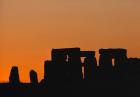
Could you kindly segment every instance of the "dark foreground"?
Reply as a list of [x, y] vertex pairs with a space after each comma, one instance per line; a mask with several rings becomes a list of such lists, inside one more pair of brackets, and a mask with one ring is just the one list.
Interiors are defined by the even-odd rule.
[[124, 81], [105, 81], [103, 82], [95, 82], [94, 84], [90, 84], [90, 82], [86, 82], [78, 83], [74, 85], [68, 86], [63, 86], [61, 87], [60, 85], [49, 88], [39, 86], [34, 86], [30, 84], [21, 84], [17, 86], [13, 86], [9, 84], [0, 84], [0, 97], [140, 97], [140, 86], [139, 82], [135, 81], [128, 81], [130, 82]]

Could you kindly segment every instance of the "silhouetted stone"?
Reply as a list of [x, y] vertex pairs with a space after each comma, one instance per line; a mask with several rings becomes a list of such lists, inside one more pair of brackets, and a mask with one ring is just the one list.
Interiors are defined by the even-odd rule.
[[81, 58], [81, 53], [80, 48], [69, 48], [68, 51], [68, 55], [67, 53], [68, 57], [68, 63], [70, 70], [70, 71], [72, 78], [73, 82], [80, 81], [82, 80], [82, 64], [81, 60], [80, 56]]
[[[51, 88], [52, 89], [55, 91], [60, 91], [60, 92], [65, 90], [64, 86], [65, 87], [67, 86], [71, 86], [71, 87], [75, 85], [78, 85], [79, 82], [82, 81], [82, 67], [81, 58], [80, 60], [81, 55], [80, 48], [66, 48], [62, 49], [53, 49], [52, 52], [52, 60], [50, 61], [45, 61], [44, 76], [44, 81], [47, 77], [48, 86], [47, 84], [48, 87], [46, 87], [50, 90], [49, 94], [53, 94], [53, 92], [51, 92]], [[59, 88], [60, 87], [62, 88]]]
[[[52, 61], [56, 62], [57, 63], [65, 62], [67, 57], [66, 56], [66, 52], [67, 54], [66, 49], [52, 49]], [[60, 64], [58, 65], [62, 65], [64, 64]]]
[[125, 54], [118, 56], [116, 56], [114, 62], [115, 66], [114, 67], [114, 71], [116, 75], [116, 79], [125, 79], [125, 77], [127, 74], [127, 70], [128, 66], [127, 61], [127, 55], [123, 55]]
[[9, 79], [9, 83], [10, 83], [14, 85], [18, 85], [20, 82], [19, 75], [18, 68], [19, 67], [13, 66], [10, 73]]
[[100, 54], [107, 55], [114, 55], [111, 57], [118, 55], [126, 55], [127, 54], [127, 50], [125, 49], [121, 49], [123, 48], [115, 49], [111, 48], [109, 49], [100, 49], [99, 52]]
[[33, 70], [31, 70], [30, 73], [30, 80], [31, 84], [36, 85], [38, 84], [38, 80], [37, 73]]
[[[124, 70], [123, 72], [124, 68], [127, 58], [127, 50], [125, 49], [101, 49], [99, 50], [100, 56], [99, 63], [101, 70], [102, 71], [103, 71], [102, 75], [107, 76], [107, 74], [109, 78], [116, 78], [117, 76], [121, 76], [123, 75], [125, 71]], [[114, 64], [115, 66], [113, 67], [112, 59], [114, 59]], [[120, 71], [122, 75], [119, 74]]]
[[112, 59], [110, 55], [100, 55], [99, 61], [99, 65], [100, 73], [101, 74], [100, 77], [102, 80], [110, 80], [112, 77], [113, 66], [112, 65]]
[[81, 57], [94, 58], [95, 56], [95, 51], [81, 51]]
[[52, 63], [55, 63], [49, 60], [48, 60], [44, 62], [44, 85], [48, 85], [46, 86], [51, 85], [49, 86], [54, 85], [55, 85], [56, 82], [56, 84], [60, 81], [57, 81], [59, 77], [57, 74], [59, 74], [56, 72], [59, 72], [57, 67], [58, 66]]
[[52, 83], [52, 82], [58, 84], [64, 84], [65, 83], [64, 79], [65, 80], [66, 71], [67, 71], [66, 65], [67, 55], [67, 49], [52, 49], [52, 61], [51, 65], [48, 66], [49, 69], [48, 74], [48, 81]]
[[52, 61], [48, 61], [50, 60], [44, 62], [44, 78], [46, 81], [48, 76], [49, 70], [49, 66], [52, 65]]
[[93, 51], [82, 51], [81, 54], [82, 57], [86, 57], [84, 61], [84, 79], [87, 80], [97, 80], [98, 71], [97, 70], [97, 62], [95, 56], [95, 52]]

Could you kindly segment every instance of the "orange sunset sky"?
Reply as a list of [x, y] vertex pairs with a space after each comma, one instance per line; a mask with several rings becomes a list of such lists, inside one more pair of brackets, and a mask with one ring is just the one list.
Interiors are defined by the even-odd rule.
[[43, 64], [45, 59], [50, 59], [51, 48], [77, 47], [79, 47], [83, 50], [95, 50], [98, 57], [98, 48], [124, 48], [128, 49], [128, 57], [140, 57], [140, 0], [0, 0], [0, 82], [7, 82], [9, 77], [10, 69], [14, 65], [19, 67], [20, 78], [23, 83], [29, 81], [29, 71], [34, 68], [38, 73], [39, 80], [43, 78]]

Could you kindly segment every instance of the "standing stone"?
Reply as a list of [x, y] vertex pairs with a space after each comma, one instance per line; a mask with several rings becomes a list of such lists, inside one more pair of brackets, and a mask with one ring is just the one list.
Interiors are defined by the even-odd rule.
[[12, 85], [16, 85], [20, 83], [19, 76], [18, 67], [14, 66], [13, 66], [10, 73], [9, 79], [9, 83], [14, 84]]
[[37, 85], [38, 84], [38, 80], [37, 73], [33, 70], [31, 70], [30, 73], [30, 80], [31, 84]]

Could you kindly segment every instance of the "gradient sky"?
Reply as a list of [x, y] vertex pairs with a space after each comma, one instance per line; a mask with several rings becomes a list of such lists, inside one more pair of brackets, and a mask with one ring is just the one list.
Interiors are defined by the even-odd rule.
[[45, 59], [50, 59], [50, 53], [52, 48], [75, 47], [81, 47], [82, 50], [94, 50], [98, 52], [98, 48], [124, 48], [128, 49], [128, 57], [140, 57], [140, 0], [0, 0], [0, 75], [0, 82], [8, 81], [11, 66], [15, 65], [19, 67], [20, 73], [20, 77], [21, 81], [25, 82], [29, 81], [29, 70], [33, 68], [37, 71], [40, 79], [43, 77], [43, 63]]

